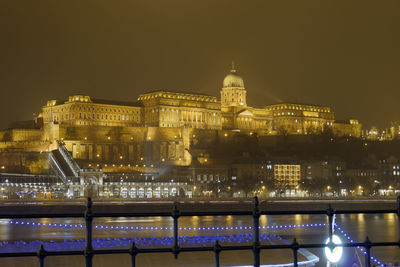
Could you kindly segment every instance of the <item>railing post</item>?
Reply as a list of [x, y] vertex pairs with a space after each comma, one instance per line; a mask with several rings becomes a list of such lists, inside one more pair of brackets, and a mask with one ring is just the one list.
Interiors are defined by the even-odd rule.
[[87, 200], [86, 209], [84, 216], [85, 217], [86, 227], [86, 246], [84, 250], [84, 252], [86, 267], [92, 267], [93, 250], [92, 243], [92, 223], [93, 219], [92, 206], [92, 202], [90, 196]]
[[299, 247], [299, 245], [295, 237], [291, 245], [291, 249], [292, 247], [294, 261], [293, 262], [294, 264], [293, 265], [294, 267], [298, 267], [298, 252], [297, 254]]
[[214, 266], [219, 267], [220, 265], [220, 260], [219, 255], [222, 249], [220, 245], [218, 240], [215, 241], [214, 249], [215, 257], [215, 261], [216, 265]]
[[137, 246], [136, 248], [135, 242], [132, 242], [132, 244], [129, 250], [129, 254], [131, 255], [131, 261], [132, 267], [135, 267], [136, 265], [136, 256], [139, 252]]
[[253, 230], [254, 240], [253, 247], [254, 265], [255, 267], [259, 267], [260, 265], [260, 250], [259, 245], [260, 247], [259, 234], [259, 219], [260, 215], [259, 208], [259, 201], [256, 195], [253, 200], [253, 206], [254, 204], [253, 213]]
[[44, 267], [44, 260], [47, 254], [46, 250], [44, 248], [43, 244], [41, 244], [39, 250], [37, 251], [37, 255], [39, 259], [39, 265], [40, 267]]
[[398, 224], [398, 233], [399, 237], [398, 235], [399, 247], [400, 245], [400, 196], [397, 196], [397, 208]]
[[330, 242], [332, 242], [333, 226], [333, 221], [334, 209], [333, 211], [332, 207], [330, 203], [327, 210], [328, 220], [329, 234], [329, 238]]
[[364, 241], [364, 246], [366, 250], [365, 259], [365, 265], [366, 267], [370, 267], [371, 265], [370, 257], [370, 253], [371, 243], [367, 235], [365, 242]]
[[179, 252], [178, 229], [178, 219], [180, 215], [180, 213], [178, 209], [178, 204], [179, 203], [175, 202], [172, 214], [174, 227], [174, 245], [172, 249], [173, 250], [174, 258], [177, 259], [178, 257]]

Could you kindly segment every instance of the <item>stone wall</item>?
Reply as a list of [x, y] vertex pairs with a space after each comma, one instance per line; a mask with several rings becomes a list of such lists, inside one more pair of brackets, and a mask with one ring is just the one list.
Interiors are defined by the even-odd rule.
[[49, 153], [43, 152], [44, 153], [36, 152], [0, 152], [0, 171], [10, 173], [19, 173], [42, 174], [46, 174], [50, 173], [49, 157]]

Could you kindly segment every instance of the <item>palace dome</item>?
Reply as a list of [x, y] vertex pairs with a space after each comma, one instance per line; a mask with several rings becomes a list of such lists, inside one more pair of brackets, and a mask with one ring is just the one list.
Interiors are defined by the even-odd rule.
[[223, 88], [228, 87], [237, 87], [244, 88], [244, 83], [242, 77], [238, 75], [235, 69], [232, 69], [230, 73], [224, 78], [223, 83]]

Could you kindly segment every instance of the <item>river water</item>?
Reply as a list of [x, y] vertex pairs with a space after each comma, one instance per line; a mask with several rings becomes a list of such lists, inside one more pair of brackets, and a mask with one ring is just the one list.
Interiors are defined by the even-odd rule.
[[[1, 244], [0, 251], [19, 251], [36, 249], [34, 241], [39, 240], [49, 242], [69, 244], [71, 242], [84, 239], [84, 221], [80, 219], [30, 219], [8, 220], [2, 219], [0, 223], [0, 241], [8, 241]], [[192, 217], [180, 217], [179, 222], [179, 234], [182, 238], [182, 246], [194, 244], [199, 245], [212, 245], [213, 240], [203, 238], [210, 237], [225, 238], [225, 243], [244, 244], [251, 244], [251, 236], [252, 216], [194, 216]], [[161, 217], [151, 217], [149, 218], [97, 218], [93, 221], [94, 227], [94, 239], [103, 240], [96, 243], [101, 244], [109, 242], [119, 242], [125, 238], [142, 238], [138, 245], [143, 245], [147, 242], [152, 242], [153, 246], [169, 246], [173, 240], [166, 238], [172, 236], [173, 219]], [[281, 215], [277, 216], [260, 216], [260, 233], [267, 237], [262, 242], [275, 242], [277, 237], [289, 242], [296, 238], [298, 243], [309, 243], [324, 242], [328, 236], [327, 216], [319, 215]], [[367, 235], [372, 242], [393, 241], [398, 241], [398, 220], [396, 214], [369, 215], [365, 214], [358, 214], [354, 215], [337, 215], [335, 222], [341, 228], [336, 228], [335, 232], [345, 242], [364, 242]], [[373, 248], [370, 253], [378, 260], [372, 263], [378, 266], [377, 261], [393, 265], [400, 260], [400, 247], [388, 247], [386, 248]], [[362, 251], [352, 248], [344, 248], [343, 259], [337, 266], [360, 266], [363, 262]], [[321, 259], [315, 266], [327, 266], [322, 249], [313, 249], [309, 251]], [[291, 253], [279, 255], [281, 262], [273, 260], [275, 264], [290, 262]], [[242, 257], [247, 264], [251, 265], [251, 254]], [[8, 266], [10, 261], [0, 258], [0, 266]], [[210, 263], [205, 262], [196, 266], [212, 266]], [[161, 240], [163, 241], [155, 244], [154, 240]], [[268, 261], [271, 257], [261, 257]], [[152, 266], [145, 262], [143, 266]], [[188, 266], [195, 266], [188, 262]], [[150, 241], [145, 238], [152, 238]], [[28, 244], [33, 244], [30, 248]], [[16, 247], [14, 241], [18, 244]]]

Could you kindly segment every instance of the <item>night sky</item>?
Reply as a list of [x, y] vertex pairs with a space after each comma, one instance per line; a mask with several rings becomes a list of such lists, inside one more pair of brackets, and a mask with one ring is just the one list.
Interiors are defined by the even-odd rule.
[[232, 59], [237, 63], [239, 73], [244, 79], [248, 105], [260, 107], [280, 101], [286, 101], [327, 105], [334, 109], [337, 119], [357, 118], [367, 127], [374, 125], [381, 127], [388, 126], [390, 121], [400, 120], [400, 1], [297, 1], [236, 1], [206, 0], [112, 1], [64, 1], [0, 0], [0, 128], [6, 128], [11, 121], [32, 119], [32, 112], [38, 112], [48, 99], [64, 99], [73, 94], [87, 94], [94, 98], [135, 101], [140, 93], [158, 89], [169, 89], [204, 93], [219, 96], [223, 78], [228, 73]]

